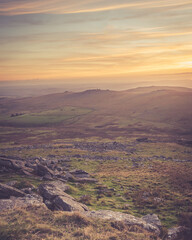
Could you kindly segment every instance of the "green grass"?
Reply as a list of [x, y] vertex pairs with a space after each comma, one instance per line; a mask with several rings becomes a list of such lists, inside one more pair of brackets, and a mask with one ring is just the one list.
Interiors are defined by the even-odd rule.
[[[191, 148], [179, 145], [175, 143], [156, 142], [146, 143], [139, 143], [133, 138], [126, 139], [120, 138], [115, 140], [132, 145], [131, 148], [135, 148], [134, 152], [130, 154], [122, 151], [115, 151], [93, 152], [89, 150], [73, 149], [73, 141], [82, 142], [102, 142], [102, 138], [88, 138], [86, 139], [78, 139], [72, 140], [68, 139], [58, 139], [52, 149], [43, 148], [33, 149], [22, 149], [22, 151], [10, 150], [6, 152], [2, 150], [1, 154], [17, 156], [24, 158], [42, 157], [49, 158], [48, 155], [55, 155], [58, 160], [62, 156], [70, 157], [71, 161], [69, 162], [71, 170], [76, 168], [85, 170], [98, 180], [98, 183], [86, 184], [82, 184], [70, 182], [71, 189], [68, 192], [79, 201], [83, 201], [88, 205], [90, 209], [108, 209], [133, 214], [137, 216], [141, 216], [150, 213], [156, 213], [160, 218], [165, 227], [177, 225], [179, 217], [182, 212], [192, 212], [191, 206], [192, 202], [190, 193], [191, 189], [190, 181], [192, 181], [191, 173], [192, 171], [192, 162], [176, 162], [172, 160], [162, 160], [160, 157], [154, 158], [154, 156], [161, 156], [170, 157], [173, 159], [191, 159]], [[14, 180], [22, 181], [24, 177], [18, 176], [2, 176], [0, 178], [4, 182]], [[142, 157], [142, 165], [137, 168], [133, 167], [132, 159]], [[99, 155], [106, 157], [118, 157], [117, 161], [112, 160], [92, 159], [90, 158]], [[98, 192], [98, 186], [102, 186], [112, 190], [105, 192]], [[37, 186], [41, 182], [37, 179], [29, 179], [26, 180]], [[84, 159], [74, 157], [75, 154], [91, 156]], [[104, 139], [103, 143], [110, 142], [110, 139]], [[70, 148], [59, 148], [65, 144]], [[158, 198], [162, 199], [159, 203], [154, 199]]]
[[34, 187], [38, 187], [42, 182], [40, 179], [40, 178], [33, 176], [35, 177], [29, 177], [21, 175], [13, 174], [0, 174], [0, 182], [5, 183], [5, 184], [11, 181], [16, 181], [17, 187], [20, 186], [19, 188], [24, 187], [25, 187], [26, 184], [33, 185]]
[[12, 117], [9, 115], [5, 115], [0, 117], [0, 124], [3, 125], [10, 125], [15, 126], [30, 127], [45, 126], [52, 125], [64, 122], [66, 122], [69, 120], [73, 120], [78, 117], [89, 113], [93, 111], [92, 110], [87, 108], [69, 107], [65, 107], [63, 108], [52, 110], [39, 112], [33, 113], [27, 113], [27, 112], [22, 115]]

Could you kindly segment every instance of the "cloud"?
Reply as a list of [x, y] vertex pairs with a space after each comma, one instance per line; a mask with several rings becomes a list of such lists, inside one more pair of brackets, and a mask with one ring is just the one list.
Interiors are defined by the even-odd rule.
[[125, 30], [117, 29], [118, 28], [107, 29], [103, 31], [97, 32], [84, 32], [80, 30], [78, 31], [62, 31], [56, 32], [53, 28], [51, 32], [38, 33], [34, 34], [28, 33], [17, 34], [16, 36], [12, 35], [6, 36], [2, 36], [0, 40], [0, 44], [10, 44], [11, 42], [15, 43], [19, 42], [32, 43], [62, 43], [71, 42], [79, 44], [83, 43], [88, 44], [110, 45], [117, 44], [121, 44], [124, 42], [137, 42], [145, 40], [157, 40], [166, 39], [170, 40], [171, 37], [173, 37], [175, 42], [177, 42], [177, 37], [183, 37], [192, 36], [192, 31], [190, 27], [175, 29], [177, 28], [170, 29], [170, 26], [161, 26], [163, 27], [139, 28], [129, 28]]
[[99, 0], [65, 0], [67, 1], [59, 0], [43, 0], [39, 1], [35, 0], [17, 0], [13, 1], [9, 0], [8, 1], [0, 0], [0, 15], [12, 15], [35, 14], [39, 13], [62, 14], [86, 13], [94, 12], [98, 12], [114, 10], [130, 8], [143, 9], [163, 8], [165, 9], [169, 7], [173, 8], [174, 7], [188, 7], [192, 5], [191, 0], [185, 0], [181, 2], [180, 0], [166, 0], [168, 1], [160, 0], [152, 0], [138, 1], [140, 0], [126, 2], [122, 0], [113, 0], [109, 1]]
[[178, 73], [182, 67], [189, 69], [192, 52], [192, 33], [191, 14], [192, 2], [188, 0], [105, 0], [43, 0], [39, 1], [35, 0], [0, 0], [0, 25], [1, 29], [0, 48], [1, 53], [0, 60], [0, 71], [2, 75], [15, 79], [31, 78], [36, 77], [40, 78], [73, 77], [78, 75], [82, 77], [112, 74], [127, 74], [131, 72], [147, 72], [159, 71], [165, 72], [172, 68]]

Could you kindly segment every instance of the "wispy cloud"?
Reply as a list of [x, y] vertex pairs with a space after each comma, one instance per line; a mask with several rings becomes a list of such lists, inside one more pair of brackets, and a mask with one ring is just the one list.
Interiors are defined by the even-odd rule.
[[50, 78], [75, 77], [85, 77], [102, 75], [125, 74], [140, 72], [147, 72], [150, 74], [155, 71], [166, 73], [170, 71], [181, 72], [186, 70], [190, 72], [192, 51], [192, 29], [191, 18], [192, 0], [126, 0], [43, 0], [39, 1], [35, 0], [0, 0], [0, 25], [1, 29], [0, 48], [0, 74], [1, 72], [0, 80], [11, 79]]
[[112, 1], [90, 0], [70, 0], [72, 1], [66, 0], [67, 1], [60, 0], [56, 0], [52, 1], [48, 0], [37, 1], [37, 0], [32, 1], [26, 0], [20, 0], [10, 1], [0, 0], [0, 15], [11, 15], [34, 14], [40, 13], [63, 14], [86, 13], [95, 12], [99, 12], [106, 11], [123, 9], [130, 8], [156, 8], [179, 7], [187, 7], [192, 6], [192, 2], [189, 0], [180, 1], [178, 0], [166, 0], [168, 1], [160, 0], [130, 1], [127, 3], [121, 0], [120, 1], [116, 0]]
[[132, 42], [137, 44], [137, 42], [147, 40], [155, 40], [153, 39], [160, 40], [164, 39], [170, 40], [172, 36], [175, 42], [177, 42], [177, 37], [192, 36], [192, 32], [191, 28], [175, 29], [170, 30], [168, 26], [163, 27], [149, 28], [138, 28], [123, 30], [115, 29], [110, 29], [100, 32], [84, 32], [80, 31], [73, 32], [75, 31], [70, 31], [56, 32], [56, 31], [34, 34], [22, 34], [15, 36], [2, 36], [0, 40], [0, 44], [7, 44], [21, 42], [33, 44], [34, 43], [67, 43], [65, 42], [80, 44], [89, 44], [104, 45], [102, 46], [108, 45], [112, 45], [121, 44], [126, 41], [129, 45]]

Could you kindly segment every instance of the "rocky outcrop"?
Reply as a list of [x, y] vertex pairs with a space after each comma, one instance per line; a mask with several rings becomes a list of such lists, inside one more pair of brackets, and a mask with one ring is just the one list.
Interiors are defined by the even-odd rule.
[[177, 240], [184, 239], [188, 240], [192, 238], [189, 237], [191, 237], [190, 230], [182, 226], [177, 226], [179, 227], [173, 227], [169, 229], [168, 228], [168, 233], [167, 240]]
[[0, 199], [0, 211], [4, 211], [16, 208], [21, 208], [31, 206], [45, 206], [43, 202], [43, 198], [35, 194], [32, 195], [27, 195], [24, 197], [19, 197], [17, 198], [13, 197], [10, 199]]
[[76, 180], [76, 179], [71, 173], [67, 172], [64, 177], [64, 179], [66, 179], [68, 181], [75, 182]]
[[29, 176], [31, 176], [33, 172], [33, 169], [26, 166], [25, 161], [21, 159], [12, 159], [4, 156], [0, 156], [0, 169], [4, 169], [5, 172], [15, 172]]
[[88, 178], [91, 176], [85, 171], [80, 169], [77, 169], [70, 171], [70, 175], [71, 173], [74, 177], [79, 178]]
[[87, 206], [74, 200], [74, 199], [70, 197], [70, 198], [66, 196], [58, 196], [53, 200], [54, 208], [55, 210], [68, 211], [76, 211], [81, 212], [88, 211], [88, 210]]
[[39, 176], [43, 176], [41, 177], [45, 176], [48, 176], [53, 177], [54, 176], [54, 172], [47, 167], [41, 164], [37, 164], [36, 166], [35, 173]]
[[156, 214], [149, 214], [145, 215], [143, 218], [142, 216], [142, 220], [143, 220], [148, 223], [158, 227], [160, 230], [162, 227], [162, 226], [161, 222]]
[[94, 183], [98, 181], [90, 176], [87, 172], [83, 170], [77, 169], [70, 171], [71, 172], [66, 171], [65, 167], [58, 166], [58, 162], [60, 162], [63, 160], [59, 160], [55, 159], [54, 160], [45, 159], [40, 157], [31, 159], [24, 159], [26, 160], [19, 158], [15, 159], [14, 155], [9, 157], [5, 156], [0, 156], [0, 171], [3, 172], [8, 172], [10, 173], [15, 172], [24, 175], [29, 176], [36, 175], [41, 177], [45, 180], [50, 181], [54, 179], [56, 179], [64, 181], [69, 181], [83, 183]]
[[24, 197], [25, 195], [25, 193], [13, 187], [9, 186], [5, 184], [0, 183], [0, 199], [7, 199], [11, 197], [11, 196], [20, 197]]
[[160, 230], [156, 225], [147, 222], [141, 218], [135, 217], [129, 214], [122, 213], [120, 212], [116, 212], [108, 210], [101, 210], [97, 211], [91, 211], [85, 212], [86, 216], [93, 218], [103, 219], [104, 220], [119, 221], [123, 222], [127, 225], [132, 226], [138, 226], [146, 230], [157, 234], [158, 235], [160, 234]]
[[68, 186], [62, 182], [60, 181], [52, 181], [54, 182], [50, 182], [45, 184], [41, 184], [39, 187], [39, 192], [42, 197], [47, 200], [52, 201], [55, 197], [60, 196], [66, 196], [70, 198], [73, 198], [64, 192], [69, 189], [69, 186]]
[[146, 137], [142, 138], [137, 138], [136, 141], [141, 142], [149, 142], [148, 138]]
[[68, 175], [70, 179], [68, 179], [75, 182], [84, 183], [93, 183], [97, 182], [97, 180], [91, 177], [90, 176], [86, 171], [80, 169], [77, 169], [73, 170], [66, 174], [67, 177]]
[[76, 178], [76, 182], [83, 183], [95, 183], [99, 181], [93, 178]]
[[19, 160], [15, 160], [4, 157], [1, 156], [0, 159], [0, 168], [4, 167], [10, 169], [17, 171], [23, 168], [24, 166], [23, 162]]
[[71, 211], [78, 211], [82, 212], [84, 211], [88, 211], [88, 210], [87, 206], [83, 204], [76, 201], [75, 200], [75, 199], [66, 193], [64, 192], [70, 188], [65, 184], [59, 181], [55, 181], [45, 184], [41, 184], [39, 187], [39, 192], [43, 198], [45, 203], [48, 208], [52, 210]]

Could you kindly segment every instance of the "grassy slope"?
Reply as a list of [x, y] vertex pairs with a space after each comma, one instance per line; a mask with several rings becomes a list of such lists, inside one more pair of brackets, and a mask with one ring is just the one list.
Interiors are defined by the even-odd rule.
[[[56, 159], [60, 159], [64, 156], [68, 156], [71, 160], [70, 165], [70, 169], [76, 168], [85, 170], [92, 174], [95, 178], [99, 180], [99, 184], [87, 184], [69, 183], [71, 187], [69, 194], [73, 195], [78, 201], [82, 201], [92, 209], [109, 209], [117, 211], [121, 211], [139, 216], [150, 213], [154, 213], [158, 214], [164, 226], [169, 227], [177, 224], [182, 213], [192, 213], [191, 207], [192, 203], [191, 199], [192, 181], [192, 166], [191, 162], [184, 162], [174, 161], [171, 159], [187, 160], [191, 160], [191, 148], [172, 143], [135, 143], [135, 139], [121, 139], [122, 143], [127, 142], [136, 150], [128, 156], [126, 152], [113, 150], [101, 152], [94, 152], [90, 150], [86, 150], [74, 149], [71, 140], [67, 140], [61, 144], [55, 144], [53, 149], [45, 149], [41, 147], [37, 149], [22, 149], [22, 151], [15, 150], [3, 151], [0, 153], [25, 158], [43, 157], [49, 159], [49, 155], [55, 155]], [[22, 183], [25, 179], [15, 175], [1, 175], [0, 180], [4, 182], [15, 180]], [[41, 181], [35, 178], [27, 178], [26, 181], [30, 184], [37, 186]], [[137, 167], [133, 167], [133, 159], [141, 158]], [[118, 160], [105, 160], [101, 157], [106, 157], [113, 158], [117, 156]], [[89, 156], [84, 158], [80, 157], [73, 157], [78, 154]], [[112, 190], [106, 191], [98, 190], [106, 187]], [[59, 147], [66, 144], [69, 148], [67, 149]], [[162, 155], [167, 159], [165, 161], [160, 157]], [[90, 141], [98, 141], [98, 139], [90, 139]], [[78, 142], [85, 141], [79, 138]], [[100, 141], [109, 142], [109, 140], [100, 140]]]
[[[45, 126], [50, 121], [56, 123], [64, 122], [63, 128], [65, 125], [66, 116], [55, 116], [54, 119], [50, 118], [48, 122], [41, 116], [46, 116], [46, 112], [51, 110], [63, 108], [67, 106], [73, 106], [89, 111], [86, 109], [95, 109], [91, 113], [86, 115], [82, 114], [75, 122], [72, 122], [74, 128], [79, 128], [84, 129], [84, 133], [89, 128], [93, 132], [97, 133], [100, 130], [104, 130], [108, 132], [113, 132], [117, 131], [124, 132], [136, 130], [137, 131], [150, 133], [152, 131], [158, 132], [162, 131], [171, 134], [179, 134], [184, 133], [190, 135], [192, 130], [191, 120], [192, 116], [191, 101], [192, 103], [192, 90], [184, 88], [152, 87], [147, 88], [139, 88], [131, 90], [118, 92], [105, 90], [106, 91], [94, 90], [90, 90], [78, 93], [61, 93], [38, 97], [13, 100], [1, 100], [1, 114], [9, 114], [17, 112], [27, 111], [36, 115], [40, 122], [46, 122]], [[20, 116], [22, 117], [17, 117], [19, 121], [28, 122], [28, 118]], [[12, 120], [17, 125], [17, 121]]]
[[130, 232], [131, 228], [126, 226], [123, 224], [118, 224], [114, 222], [113, 224], [109, 221], [94, 221], [85, 217], [78, 213], [71, 213], [57, 212], [53, 213], [47, 209], [43, 208], [32, 207], [27, 209], [17, 209], [13, 211], [5, 212], [0, 213], [0, 240], [13, 240], [17, 239], [22, 240], [59, 240], [61, 239], [70, 240], [125, 240], [129, 239], [136, 240], [141, 240], [160, 239], [151, 234], [144, 231], [140, 229], [134, 229], [135, 232]]
[[9, 113], [5, 115], [0, 117], [0, 124], [4, 125], [13, 126], [20, 127], [18, 126], [25, 127], [45, 126], [49, 125], [58, 124], [62, 122], [72, 121], [76, 118], [80, 116], [85, 115], [91, 112], [91, 109], [81, 108], [75, 107], [71, 107], [67, 106], [69, 107], [65, 107], [58, 109], [44, 111], [31, 113], [30, 112], [22, 113], [22, 115], [11, 117]]
[[[172, 143], [157, 142], [153, 143], [141, 143], [134, 145], [135, 139], [119, 138], [130, 133], [148, 134], [153, 133], [162, 135], [162, 130], [169, 137], [174, 134], [188, 133], [191, 137], [191, 127], [192, 111], [191, 107], [192, 97], [192, 90], [183, 88], [165, 88], [151, 87], [119, 92], [109, 91], [87, 91], [80, 93], [72, 93], [54, 94], [40, 97], [12, 100], [4, 98], [0, 100], [0, 110], [1, 118], [8, 117], [15, 127], [0, 127], [0, 135], [1, 147], [15, 147], [18, 143], [25, 144], [55, 142], [65, 144], [64, 138], [79, 137], [78, 141], [100, 141], [107, 142], [112, 140], [97, 138], [87, 139], [87, 137], [101, 134], [102, 137], [118, 137], [116, 141], [129, 142], [137, 150], [128, 156], [125, 152], [111, 151], [99, 153], [76, 149], [64, 149], [60, 148], [50, 149], [30, 149], [2, 151], [2, 154], [13, 155], [23, 157], [48, 157], [49, 153], [58, 156], [71, 156], [77, 154], [111, 156], [120, 158], [120, 160], [94, 160], [71, 157], [71, 169], [80, 168], [92, 173], [99, 181], [99, 186], [115, 189], [105, 193], [99, 193], [97, 184], [80, 184], [70, 183], [71, 187], [69, 193], [78, 200], [87, 204], [92, 209], [110, 209], [129, 213], [140, 216], [152, 212], [158, 214], [164, 226], [168, 227], [178, 224], [184, 212], [185, 217], [184, 221], [188, 221], [188, 215], [192, 214], [191, 203], [191, 177], [192, 167], [191, 162], [178, 162], [170, 160], [163, 160], [159, 157], [153, 159], [154, 155], [159, 156], [163, 155], [167, 158], [191, 160], [191, 148], [182, 146]], [[80, 226], [76, 224], [75, 216], [64, 213], [53, 213], [43, 210], [28, 209], [12, 211], [7, 214], [1, 213], [0, 224], [0, 239], [32, 239], [89, 239], [93, 240], [100, 239], [110, 239], [121, 240], [129, 238], [134, 240], [138, 239], [150, 239], [147, 233], [130, 233], [126, 227], [121, 231], [112, 228], [110, 223], [90, 223]], [[19, 188], [25, 184], [37, 186], [41, 183], [40, 179], [5, 174], [0, 176], [0, 181], [5, 182], [17, 179]], [[137, 169], [133, 167], [132, 158], [146, 158]], [[10, 114], [23, 111], [25, 115], [14, 118], [9, 118]], [[19, 128], [21, 123], [26, 124], [26, 128]], [[42, 122], [44, 126], [51, 123], [51, 126], [40, 128]], [[32, 126], [37, 128], [29, 128]]]

